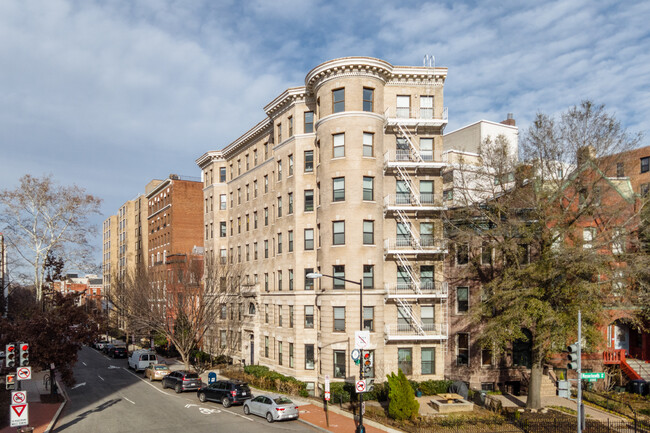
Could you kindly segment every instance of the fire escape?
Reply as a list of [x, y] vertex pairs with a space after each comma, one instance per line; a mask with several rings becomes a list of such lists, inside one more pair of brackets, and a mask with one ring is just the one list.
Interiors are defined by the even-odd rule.
[[[434, 266], [429, 274], [425, 275], [418, 269], [421, 264], [441, 263], [448, 249], [441, 233], [442, 212], [446, 209], [441, 195], [432, 188], [434, 183], [442, 182], [441, 171], [445, 164], [434, 148], [424, 149], [420, 147], [421, 139], [417, 146], [415, 137], [429, 137], [440, 136], [447, 121], [446, 108], [437, 119], [434, 115], [432, 96], [430, 106], [421, 100], [419, 112], [414, 112], [399, 101], [395, 109], [387, 108], [385, 115], [385, 133], [396, 136], [396, 149], [387, 151], [384, 156], [384, 176], [395, 177], [396, 191], [384, 197], [384, 215], [387, 222], [393, 220], [397, 227], [395, 239], [385, 239], [384, 254], [386, 261], [394, 261], [398, 271], [396, 284], [386, 283], [386, 299], [398, 305], [398, 324], [386, 324], [385, 341], [445, 341], [448, 336], [448, 291], [446, 282], [435, 280]], [[419, 317], [413, 310], [414, 303], [432, 303], [437, 307], [434, 318]], [[426, 175], [433, 179], [426, 190], [421, 191], [416, 181]], [[448, 345], [442, 344], [444, 351]]]

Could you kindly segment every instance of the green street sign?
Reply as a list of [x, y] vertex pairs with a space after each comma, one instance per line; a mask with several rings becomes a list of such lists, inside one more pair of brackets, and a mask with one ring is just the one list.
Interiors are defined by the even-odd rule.
[[591, 381], [594, 381], [598, 379], [605, 379], [605, 373], [603, 372], [590, 372], [588, 373], [582, 373], [581, 376], [582, 379], [587, 379]]

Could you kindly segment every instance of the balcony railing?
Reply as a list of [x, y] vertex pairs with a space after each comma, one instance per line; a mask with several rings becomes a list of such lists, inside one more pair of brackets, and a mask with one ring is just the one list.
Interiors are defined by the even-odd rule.
[[385, 327], [385, 338], [388, 340], [438, 340], [447, 339], [447, 327], [442, 324], [422, 324], [422, 333], [415, 325], [407, 324], [387, 324]]
[[384, 152], [384, 163], [385, 167], [406, 167], [429, 168], [436, 169], [445, 167], [447, 164], [444, 162], [435, 160], [433, 151], [419, 151], [419, 157], [412, 149], [397, 149]]
[[[428, 193], [419, 193], [417, 196], [410, 193], [400, 193], [396, 194], [389, 194], [384, 199], [384, 206], [390, 208], [390, 207], [409, 208], [444, 208], [443, 198], [442, 194]], [[419, 198], [419, 204], [417, 199], [415, 198]]]
[[428, 236], [421, 236], [420, 238], [404, 237], [399, 237], [395, 239], [385, 239], [384, 244], [385, 252], [388, 253], [430, 253], [429, 254], [442, 253], [446, 252], [447, 244], [445, 239]]
[[440, 125], [448, 123], [448, 108], [444, 106], [442, 112], [437, 112], [432, 108], [416, 109], [412, 107], [389, 107], [385, 113], [388, 123], [402, 122], [403, 123]]
[[385, 284], [386, 293], [389, 298], [447, 298], [448, 294], [448, 286], [447, 282], [423, 282], [415, 283], [411, 282], [407, 283], [401, 283], [399, 282], [395, 284]]

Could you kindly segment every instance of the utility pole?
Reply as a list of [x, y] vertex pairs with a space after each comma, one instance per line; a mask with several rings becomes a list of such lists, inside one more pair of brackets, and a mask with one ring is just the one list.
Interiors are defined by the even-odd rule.
[[582, 376], [581, 367], [581, 345], [582, 341], [581, 330], [581, 310], [578, 310], [578, 330], [577, 353], [578, 357], [577, 362], [577, 372], [578, 376], [577, 387], [577, 433], [581, 433], [584, 429], [583, 423], [585, 418], [584, 415], [584, 407], [582, 403], [582, 381], [581, 374]]
[[[365, 428], [363, 425], [363, 392], [359, 392], [359, 423], [357, 433], [365, 433]], [[359, 283], [360, 299], [360, 331], [363, 331], [363, 279], [360, 279]], [[364, 366], [363, 357], [362, 355], [359, 364], [360, 368], [359, 373], [359, 380], [363, 380], [364, 376]], [[360, 353], [363, 354], [362, 350]]]

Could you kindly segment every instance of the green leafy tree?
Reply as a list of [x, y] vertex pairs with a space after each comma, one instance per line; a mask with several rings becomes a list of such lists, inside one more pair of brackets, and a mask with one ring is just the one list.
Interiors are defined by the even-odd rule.
[[[540, 393], [543, 367], [552, 353], [560, 351], [577, 338], [577, 312], [582, 311], [584, 336], [588, 346], [594, 348], [601, 338], [597, 327], [604, 322], [603, 308], [611, 302], [613, 285], [620, 276], [621, 264], [632, 258], [626, 253], [612, 254], [615, 242], [626, 243], [621, 234], [635, 232], [638, 222], [634, 194], [628, 180], [606, 177], [618, 161], [613, 155], [635, 147], [639, 141], [639, 136], [629, 136], [615, 118], [605, 112], [604, 107], [586, 101], [562, 114], [558, 120], [540, 113], [523, 137], [520, 149], [521, 160], [504, 137], [485, 141], [481, 146], [479, 158], [461, 171], [467, 174], [455, 194], [461, 197], [459, 207], [449, 214], [447, 226], [457, 254], [466, 254], [470, 266], [466, 278], [475, 280], [483, 291], [481, 304], [475, 311], [474, 322], [484, 326], [477, 343], [501, 355], [509, 354], [523, 343], [532, 349], [523, 356], [511, 361], [531, 368], [527, 406], [531, 408], [541, 408]], [[488, 260], [479, 251], [490, 251]]]
[[415, 419], [419, 412], [419, 402], [416, 400], [414, 391], [408, 380], [400, 368], [397, 374], [393, 373], [387, 375], [389, 390], [388, 396], [389, 400], [389, 416], [394, 419], [398, 420]]

